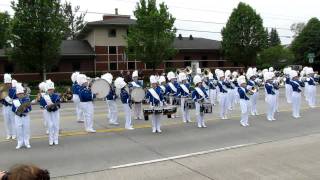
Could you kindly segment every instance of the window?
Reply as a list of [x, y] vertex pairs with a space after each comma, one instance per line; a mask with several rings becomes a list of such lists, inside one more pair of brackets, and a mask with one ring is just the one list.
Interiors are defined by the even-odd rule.
[[135, 68], [135, 62], [128, 62], [128, 70], [134, 70]]
[[201, 64], [202, 69], [203, 68], [207, 68], [208, 66], [208, 61], [202, 61]]
[[109, 54], [117, 54], [117, 47], [115, 46], [109, 46]]
[[190, 56], [186, 56], [185, 55], [184, 60], [190, 60], [192, 58]]
[[201, 60], [208, 60], [208, 57], [207, 56], [203, 56], [202, 55]]
[[5, 72], [9, 73], [13, 73], [14, 69], [12, 64], [6, 64], [5, 67]]
[[117, 70], [117, 63], [110, 63], [110, 70]]
[[173, 68], [174, 67], [172, 62], [166, 62], [165, 66], [166, 64], [166, 68]]
[[80, 63], [78, 62], [73, 62], [72, 65], [72, 71], [80, 71]]
[[116, 37], [116, 29], [110, 29], [109, 32], [109, 37]]
[[146, 69], [153, 69], [153, 67], [154, 69], [153, 64], [149, 63], [147, 64], [146, 65]]
[[224, 67], [224, 61], [218, 61], [218, 66], [220, 67]]
[[185, 61], [184, 64], [185, 67], [190, 66], [191, 66], [191, 62], [189, 61]]

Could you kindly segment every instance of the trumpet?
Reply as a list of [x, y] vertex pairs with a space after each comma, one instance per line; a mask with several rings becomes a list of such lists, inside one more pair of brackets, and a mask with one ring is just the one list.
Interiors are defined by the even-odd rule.
[[202, 74], [206, 77], [208, 77], [211, 72], [212, 71], [208, 68], [206, 68], [204, 69]]
[[186, 74], [191, 74], [192, 72], [192, 68], [189, 66], [187, 66], [184, 71], [185, 71]]
[[179, 68], [178, 68], [175, 73], [178, 75], [183, 72], [185, 72], [185, 69]]

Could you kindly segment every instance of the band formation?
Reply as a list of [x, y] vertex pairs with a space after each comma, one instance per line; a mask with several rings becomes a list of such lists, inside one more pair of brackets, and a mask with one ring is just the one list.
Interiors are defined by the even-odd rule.
[[[94, 121], [94, 99], [103, 99], [107, 102], [109, 123], [113, 125], [119, 125], [118, 119], [117, 98], [121, 101], [125, 114], [125, 128], [133, 131], [132, 115], [136, 119], [152, 120], [152, 133], [161, 133], [161, 120], [164, 115], [170, 118], [177, 118], [177, 108], [180, 108], [182, 121], [186, 123], [191, 122], [190, 111], [195, 110], [196, 114], [196, 125], [200, 128], [206, 128], [204, 116], [212, 113], [213, 106], [220, 105], [220, 119], [228, 119], [228, 114], [236, 105], [240, 105], [241, 111], [240, 125], [245, 127], [249, 126], [248, 118], [250, 113], [253, 117], [258, 115], [257, 106], [259, 91], [264, 90], [267, 107], [266, 117], [268, 121], [276, 120], [274, 114], [279, 111], [279, 88], [284, 85], [285, 89], [286, 102], [292, 104], [292, 116], [300, 119], [300, 110], [302, 87], [304, 87], [304, 96], [309, 106], [314, 109], [316, 102], [316, 85], [319, 81], [319, 77], [311, 67], [305, 67], [299, 72], [288, 67], [276, 72], [272, 67], [258, 71], [254, 68], [248, 68], [246, 73], [240, 74], [236, 71], [215, 69], [213, 73], [208, 69], [202, 70], [198, 68], [194, 74], [188, 66], [186, 69], [179, 69], [175, 72], [171, 72], [160, 76], [151, 74], [149, 87], [143, 89], [143, 82], [138, 79], [138, 71], [132, 72], [132, 82], [127, 83], [122, 77], [117, 77], [113, 82], [113, 74], [107, 73], [98, 78], [90, 78], [78, 72], [73, 73], [71, 77], [72, 83], [73, 102], [76, 108], [77, 122], [83, 122], [85, 130], [90, 133], [96, 132], [93, 127]], [[29, 114], [32, 110], [32, 105], [40, 104], [43, 114], [43, 120], [49, 139], [50, 146], [59, 144], [59, 124], [61, 103], [59, 94], [55, 92], [55, 84], [50, 80], [39, 83], [39, 96], [31, 101], [22, 84], [13, 79], [10, 74], [4, 74], [4, 83], [0, 87], [3, 110], [7, 139], [17, 139], [16, 150], [23, 147], [30, 148], [30, 118]], [[142, 104], [150, 104], [146, 108], [142, 108]]]

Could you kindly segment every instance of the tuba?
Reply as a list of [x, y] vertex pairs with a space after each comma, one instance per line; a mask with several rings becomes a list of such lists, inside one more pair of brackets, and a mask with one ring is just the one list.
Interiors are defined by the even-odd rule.
[[203, 75], [206, 77], [208, 77], [211, 72], [212, 71], [208, 68], [205, 68], [203, 71]]
[[192, 74], [192, 68], [189, 66], [187, 66], [184, 71], [185, 71], [186, 74]]
[[179, 75], [180, 73], [184, 72], [184, 69], [178, 68], [175, 73], [177, 74], [175, 75]]
[[0, 99], [5, 99], [8, 95], [9, 88], [8, 87], [6, 84], [0, 84]]

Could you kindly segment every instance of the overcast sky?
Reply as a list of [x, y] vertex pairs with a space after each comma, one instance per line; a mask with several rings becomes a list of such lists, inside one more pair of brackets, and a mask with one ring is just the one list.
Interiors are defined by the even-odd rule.
[[[175, 25], [178, 29], [205, 31], [211, 31], [209, 32], [177, 31], [184, 36], [188, 36], [191, 34], [196, 37], [203, 37], [212, 39], [221, 40], [221, 36], [220, 32], [232, 11], [240, 1], [238, 0], [158, 0], [158, 2], [165, 2], [168, 6], [170, 11], [173, 15], [177, 19]], [[252, 6], [263, 18], [264, 26], [277, 28], [283, 45], [291, 42], [292, 38], [287, 38], [292, 36], [292, 32], [289, 30], [292, 23], [301, 22], [307, 22], [312, 17], [320, 18], [320, 1], [316, 0], [242, 0], [242, 1]], [[115, 8], [119, 8], [119, 14], [125, 14], [132, 15], [132, 12], [135, 8], [137, 0], [70, 0], [73, 5], [79, 5], [83, 11], [88, 11], [86, 18], [87, 21], [92, 21], [101, 20], [102, 16], [103, 15], [98, 13], [113, 14]], [[13, 13], [10, 7], [10, 0], [0, 0], [0, 11], [9, 11], [11, 15]], [[180, 20], [187, 20], [213, 22], [215, 23], [205, 23], [185, 21]]]

